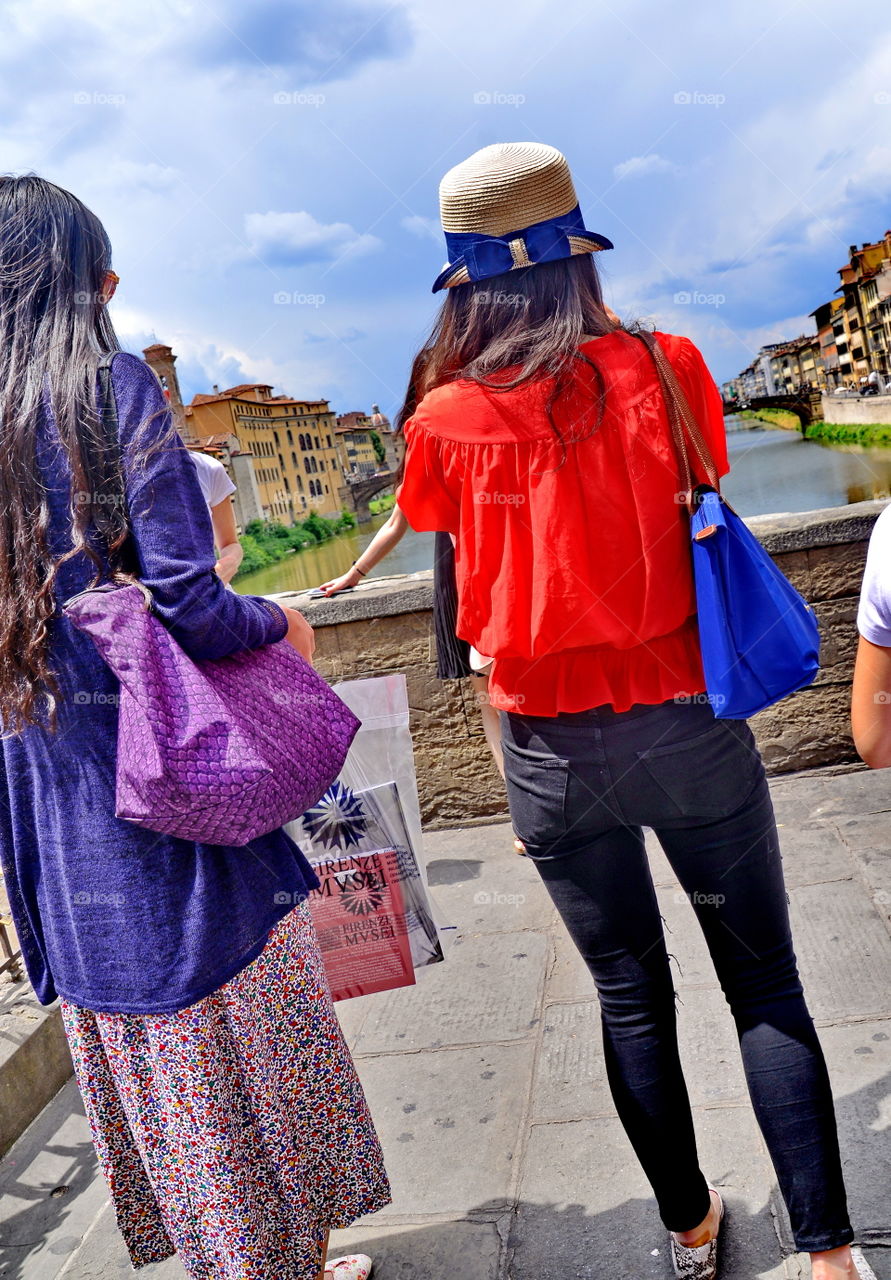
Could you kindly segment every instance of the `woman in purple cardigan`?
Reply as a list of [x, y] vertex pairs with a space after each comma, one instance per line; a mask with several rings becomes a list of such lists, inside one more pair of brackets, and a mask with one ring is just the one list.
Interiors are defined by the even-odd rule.
[[[79, 1085], [124, 1238], [135, 1267], [178, 1253], [188, 1275], [206, 1280], [316, 1280], [329, 1231], [388, 1203], [389, 1192], [377, 1138], [332, 1006], [305, 898], [317, 880], [297, 847], [281, 829], [240, 848], [196, 845], [133, 826], [114, 817], [117, 682], [92, 645], [60, 612], [62, 602], [116, 569], [132, 566], [152, 594], [156, 611], [186, 652], [202, 660], [286, 639], [309, 659], [313, 635], [301, 615], [259, 598], [235, 595], [215, 574], [211, 524], [193, 465], [174, 431], [160, 386], [145, 364], [124, 352], [113, 356], [110, 375], [120, 424], [119, 451], [106, 448], [99, 420], [97, 365], [119, 346], [104, 307], [116, 284], [107, 236], [95, 216], [72, 195], [37, 177], [0, 177], [0, 713], [0, 858], [28, 973], [41, 1002], [59, 997]], [[360, 1257], [327, 1263], [323, 1273], [338, 1280], [361, 1280], [371, 1263]]]

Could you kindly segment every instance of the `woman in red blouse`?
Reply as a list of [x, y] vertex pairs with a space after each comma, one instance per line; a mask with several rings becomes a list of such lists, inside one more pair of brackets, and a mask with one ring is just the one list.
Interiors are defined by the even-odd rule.
[[[594, 978], [600, 999], [606, 1066], [616, 1108], [656, 1195], [677, 1276], [715, 1276], [723, 1200], [700, 1170], [689, 1100], [678, 1054], [673, 983], [641, 828], [653, 827], [698, 917], [737, 1026], [750, 1093], [788, 1207], [798, 1250], [810, 1252], [815, 1280], [856, 1278], [830, 1086], [822, 1053], [802, 992], [793, 950], [775, 821], [762, 763], [747, 723], [716, 718], [704, 692], [686, 510], [657, 372], [645, 344], [604, 310], [592, 254], [611, 243], [584, 226], [566, 161], [555, 149], [531, 143], [486, 147], [447, 174], [439, 192], [450, 260], [433, 287], [447, 292], [432, 335], [416, 358], [402, 418], [408, 450], [398, 502], [414, 529], [444, 531], [455, 537], [459, 637], [493, 659], [489, 697], [501, 710], [505, 771], [512, 821]], [[687, 339], [657, 332], [723, 474], [728, 470], [721, 400], [697, 348]]]

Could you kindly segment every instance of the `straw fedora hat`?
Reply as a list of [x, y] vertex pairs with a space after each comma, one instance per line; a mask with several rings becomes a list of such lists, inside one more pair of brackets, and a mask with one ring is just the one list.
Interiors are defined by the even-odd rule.
[[433, 292], [546, 262], [614, 247], [610, 240], [585, 228], [566, 157], [553, 147], [537, 142], [498, 143], [483, 148], [447, 172], [440, 185], [440, 212], [449, 258], [433, 285]]

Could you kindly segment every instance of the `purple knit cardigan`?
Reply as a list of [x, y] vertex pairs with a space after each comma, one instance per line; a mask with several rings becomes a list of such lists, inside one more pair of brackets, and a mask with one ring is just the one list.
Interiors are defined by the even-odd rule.
[[[63, 691], [56, 733], [36, 727], [0, 741], [0, 857], [27, 971], [41, 1001], [48, 1004], [57, 994], [80, 1006], [102, 1012], [166, 1013], [192, 1004], [225, 983], [259, 954], [273, 925], [318, 882], [295, 843], [281, 829], [240, 848], [198, 845], [136, 828], [114, 817], [117, 683], [89, 640], [57, 613], [51, 629], [51, 658]], [[229, 592], [214, 572], [212, 529], [194, 467], [179, 439], [152, 452], [147, 464], [136, 467], [129, 456], [136, 434], [144, 444], [169, 428], [169, 414], [157, 378], [139, 358], [121, 352], [112, 361], [129, 507], [141, 578], [151, 591], [159, 614], [183, 648], [194, 658], [214, 658], [281, 639], [287, 627], [284, 613], [270, 602]], [[69, 469], [48, 408], [39, 427], [38, 464], [48, 491], [51, 547], [59, 555], [71, 547]], [[80, 556], [61, 567], [56, 594], [58, 604], [88, 585], [93, 568]]]

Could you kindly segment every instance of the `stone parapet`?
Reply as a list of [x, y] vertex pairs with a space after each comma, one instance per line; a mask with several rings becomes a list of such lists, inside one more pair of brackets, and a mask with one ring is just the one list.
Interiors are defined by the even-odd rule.
[[[440, 681], [435, 675], [435, 646], [432, 622], [432, 571], [367, 580], [349, 594], [314, 601], [305, 593], [287, 593], [273, 598], [300, 609], [317, 630], [317, 668], [330, 681], [402, 671], [407, 678], [423, 818], [427, 826], [440, 827], [490, 820], [507, 812], [504, 788], [487, 749], [475, 696], [468, 681]], [[769, 771], [774, 774], [855, 760], [849, 722], [850, 685], [857, 641], [856, 608], [869, 534], [885, 502], [872, 501], [816, 511], [753, 517], [746, 521], [781, 569], [814, 606], [821, 626], [823, 667], [815, 684], [754, 717], [751, 723]]]
[[822, 395], [822, 416], [824, 421], [841, 424], [891, 424], [891, 395], [883, 394], [875, 396], [864, 396], [856, 395], [846, 396]]

